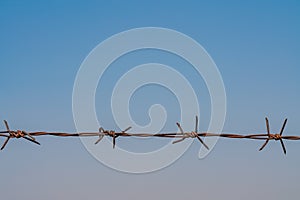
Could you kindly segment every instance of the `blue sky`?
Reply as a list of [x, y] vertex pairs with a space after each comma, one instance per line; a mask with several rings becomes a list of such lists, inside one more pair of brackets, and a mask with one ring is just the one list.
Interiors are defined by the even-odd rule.
[[[91, 50], [102, 41], [115, 34], [133, 28], [153, 26], [173, 29], [181, 32], [193, 38], [205, 48], [217, 65], [224, 81], [227, 97], [227, 114], [224, 132], [265, 132], [264, 117], [269, 115], [272, 131], [279, 130], [285, 117], [289, 119], [284, 135], [300, 135], [299, 121], [300, 83], [299, 84], [300, 65], [300, 3], [296, 1], [253, 1], [249, 2], [235, 1], [184, 2], [170, 1], [161, 2], [119, 1], [104, 2], [90, 1], [0, 1], [0, 55], [1, 77], [0, 120], [7, 119], [12, 129], [59, 131], [75, 131], [72, 113], [72, 91], [76, 74], [82, 62]], [[94, 159], [85, 149], [78, 138], [70, 139], [61, 139], [50, 137], [38, 138], [43, 146], [39, 147], [20, 140], [10, 141], [6, 149], [0, 153], [0, 168], [2, 172], [0, 182], [1, 198], [6, 199], [79, 199], [85, 198], [142, 199], [183, 198], [196, 199], [200, 197], [212, 199], [253, 199], [257, 198], [274, 199], [298, 199], [297, 192], [300, 188], [298, 171], [300, 164], [298, 153], [300, 148], [297, 142], [286, 142], [288, 156], [283, 156], [279, 144], [273, 142], [262, 152], [257, 152], [262, 142], [221, 139], [209, 156], [202, 160], [198, 160], [197, 155], [200, 146], [196, 141], [182, 158], [166, 169], [152, 173], [140, 175], [133, 175], [117, 172], [106, 167]], [[173, 127], [178, 115], [176, 99], [167, 91], [156, 87], [147, 87], [135, 94], [132, 104], [132, 114], [139, 124], [145, 124], [149, 119], [146, 113], [149, 105], [158, 101], [165, 106], [170, 115], [166, 129]], [[118, 66], [124, 65], [128, 66], [150, 62], [160, 62], [169, 64], [175, 67], [186, 63], [171, 55], [155, 51], [132, 53], [116, 62], [110, 74], [119, 74]], [[107, 105], [100, 95], [104, 93], [109, 94], [113, 81], [97, 89], [96, 104], [98, 117], [107, 129], [116, 129]], [[209, 114], [209, 98], [203, 82], [194, 86], [202, 103], [201, 111], [203, 127], [207, 126]], [[185, 71], [192, 81], [200, 78], [193, 75], [193, 71]], [[155, 93], [164, 92], [159, 98], [155, 98]], [[108, 113], [109, 118], [103, 117], [102, 113]], [[127, 145], [131, 141], [124, 141]], [[147, 144], [146, 148], [153, 148]], [[142, 150], [143, 145], [137, 147]]]

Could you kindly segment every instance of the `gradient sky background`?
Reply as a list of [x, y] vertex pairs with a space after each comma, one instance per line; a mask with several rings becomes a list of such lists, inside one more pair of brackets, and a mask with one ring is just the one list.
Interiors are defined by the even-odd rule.
[[[59, 131], [75, 131], [72, 113], [72, 93], [74, 80], [81, 63], [91, 50], [102, 41], [114, 34], [133, 28], [149, 26], [165, 27], [179, 31], [193, 38], [205, 48], [217, 64], [223, 78], [227, 94], [227, 115], [224, 131], [242, 133], [265, 132], [264, 116], [269, 116], [272, 130], [278, 132], [285, 117], [289, 119], [284, 135], [299, 135], [300, 105], [300, 55], [300, 3], [296, 1], [253, 1], [249, 2], [233, 1], [214, 1], [198, 3], [187, 1], [179, 3], [175, 1], [151, 1], [147, 2], [133, 1], [114, 1], [108, 2], [82, 1], [15, 1], [1, 0], [0, 5], [0, 55], [1, 77], [0, 120], [7, 119], [12, 129]], [[101, 164], [88, 153], [78, 138], [59, 139], [52, 137], [40, 137], [41, 146], [37, 146], [21, 140], [10, 141], [6, 149], [0, 153], [0, 199], [68, 199], [72, 200], [104, 198], [119, 199], [223, 199], [299, 199], [300, 179], [299, 169], [300, 165], [300, 143], [293, 141], [286, 141], [288, 155], [283, 155], [279, 143], [271, 142], [263, 152], [257, 152], [263, 141], [257, 141], [220, 139], [210, 155], [202, 160], [198, 159], [199, 142], [195, 142], [181, 158], [169, 167], [153, 173], [135, 175], [117, 172]], [[165, 129], [174, 128], [179, 115], [176, 100], [167, 90], [154, 86], [138, 90], [132, 101], [131, 109], [133, 118], [140, 124], [146, 124], [148, 119], [147, 112], [149, 105], [159, 102], [166, 106], [169, 117]], [[128, 67], [149, 62], [160, 62], [176, 66], [182, 63], [174, 56], [152, 51], [135, 52], [117, 61], [111, 73], [119, 74], [118, 66], [124, 65]], [[96, 104], [98, 116], [104, 126], [109, 129], [118, 129], [112, 120], [108, 105], [102, 93], [109, 94], [114, 81], [97, 89]], [[209, 98], [203, 82], [198, 85], [193, 84], [201, 101], [201, 127], [205, 127], [209, 113]], [[188, 68], [185, 72], [192, 82], [198, 80]], [[136, 140], [123, 142], [135, 146]], [[158, 99], [155, 95], [159, 92], [164, 92]], [[143, 151], [143, 144], [136, 148]], [[144, 147], [151, 149], [151, 144]], [[122, 145], [121, 139], [118, 144]]]

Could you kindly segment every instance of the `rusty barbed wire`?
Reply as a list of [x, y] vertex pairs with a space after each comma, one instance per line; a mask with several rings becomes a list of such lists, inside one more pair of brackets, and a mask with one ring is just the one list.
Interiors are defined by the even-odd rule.
[[99, 137], [94, 144], [98, 144], [105, 136], [112, 137], [112, 147], [115, 148], [116, 138], [120, 137], [152, 137], [175, 138], [179, 138], [171, 143], [175, 144], [184, 140], [188, 138], [197, 138], [202, 145], [209, 151], [208, 145], [200, 138], [211, 137], [219, 137], [235, 139], [246, 139], [261, 140], [265, 140], [259, 151], [263, 150], [270, 140], [280, 141], [282, 149], [284, 154], [286, 154], [286, 148], [283, 140], [300, 140], [300, 136], [282, 136], [282, 135], [287, 123], [287, 119], [285, 119], [283, 124], [279, 133], [271, 134], [270, 128], [269, 121], [267, 117], [265, 118], [267, 133], [263, 134], [251, 134], [245, 135], [229, 133], [210, 133], [206, 132], [198, 133], [198, 117], [196, 116], [195, 126], [195, 130], [190, 132], [184, 132], [182, 126], [177, 122], [176, 124], [180, 131], [179, 133], [175, 132], [171, 133], [159, 133], [155, 134], [147, 133], [127, 133], [131, 128], [131, 126], [120, 132], [117, 132], [113, 130], [106, 130], [100, 126], [98, 132], [87, 132], [75, 133], [53, 132], [28, 132], [21, 130], [14, 131], [9, 128], [8, 122], [4, 119], [4, 124], [6, 128], [6, 131], [0, 131], [0, 137], [7, 137], [2, 146], [1, 151], [5, 148], [10, 139], [15, 138], [23, 138], [27, 140], [36, 144], [40, 145], [40, 144], [35, 137], [40, 136], [45, 136], [72, 137]]

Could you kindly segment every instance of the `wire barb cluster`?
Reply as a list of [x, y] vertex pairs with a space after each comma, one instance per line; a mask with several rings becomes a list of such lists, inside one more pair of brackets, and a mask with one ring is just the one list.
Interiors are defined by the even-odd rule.
[[202, 145], [209, 151], [208, 145], [200, 137], [220, 137], [238, 139], [244, 139], [265, 140], [259, 151], [263, 150], [270, 140], [280, 141], [284, 154], [286, 154], [286, 148], [284, 144], [283, 140], [300, 140], [300, 136], [282, 136], [282, 135], [287, 123], [287, 119], [285, 119], [281, 129], [279, 133], [271, 134], [269, 122], [268, 118], [265, 118], [266, 123], [267, 133], [265, 134], [255, 134], [243, 135], [239, 134], [219, 133], [208, 133], [206, 132], [198, 133], [198, 117], [196, 116], [195, 126], [195, 130], [190, 132], [185, 132], [178, 121], [176, 124], [180, 132], [178, 133], [159, 133], [155, 134], [147, 133], [127, 133], [131, 128], [131, 126], [120, 132], [117, 132], [113, 130], [105, 130], [104, 128], [100, 127], [98, 132], [69, 133], [53, 132], [28, 132], [20, 130], [14, 131], [10, 129], [8, 124], [6, 120], [4, 120], [4, 124], [6, 128], [6, 131], [0, 131], [0, 137], [7, 137], [2, 146], [1, 151], [5, 148], [8, 142], [12, 138], [23, 138], [27, 140], [36, 144], [40, 145], [39, 141], [36, 141], [35, 137], [49, 135], [47, 136], [70, 137], [99, 137], [94, 144], [98, 144], [105, 136], [112, 137], [112, 147], [115, 148], [116, 143], [116, 139], [121, 136], [124, 137], [155, 137], [174, 138], [178, 138], [178, 140], [175, 140], [171, 143], [175, 144], [184, 140], [188, 138], [197, 138]]

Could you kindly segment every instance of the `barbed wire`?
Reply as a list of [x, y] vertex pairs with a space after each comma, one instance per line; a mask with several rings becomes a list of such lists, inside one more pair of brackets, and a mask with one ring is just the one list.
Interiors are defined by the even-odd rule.
[[98, 132], [87, 132], [75, 133], [53, 132], [27, 132], [23, 130], [19, 130], [15, 131], [10, 129], [7, 121], [4, 119], [4, 124], [7, 130], [3, 131], [0, 131], [0, 137], [7, 137], [2, 146], [1, 151], [5, 148], [10, 139], [17, 138], [17, 139], [22, 138], [34, 143], [40, 145], [40, 144], [35, 137], [40, 136], [45, 136], [72, 137], [98, 137], [94, 144], [98, 144], [105, 136], [112, 138], [112, 147], [115, 148], [116, 140], [119, 137], [151, 137], [174, 138], [179, 138], [171, 143], [175, 144], [184, 140], [188, 138], [197, 138], [202, 145], [209, 151], [209, 146], [200, 138], [211, 137], [219, 137], [235, 139], [246, 139], [261, 140], [265, 140], [259, 151], [263, 150], [270, 140], [280, 141], [282, 149], [284, 154], [286, 154], [286, 148], [283, 140], [300, 140], [300, 136], [282, 136], [284, 130], [287, 123], [287, 119], [285, 119], [283, 124], [279, 133], [272, 134], [270, 131], [269, 121], [267, 117], [265, 119], [267, 131], [265, 134], [251, 134], [245, 135], [229, 133], [212, 133], [204, 132], [198, 133], [198, 118], [196, 115], [195, 126], [195, 130], [190, 132], [185, 132], [179, 122], [175, 123], [181, 132], [163, 133], [158, 133], [154, 134], [148, 133], [131, 133], [127, 132], [131, 129], [131, 126], [120, 132], [117, 132], [113, 130], [106, 130], [100, 126]]

